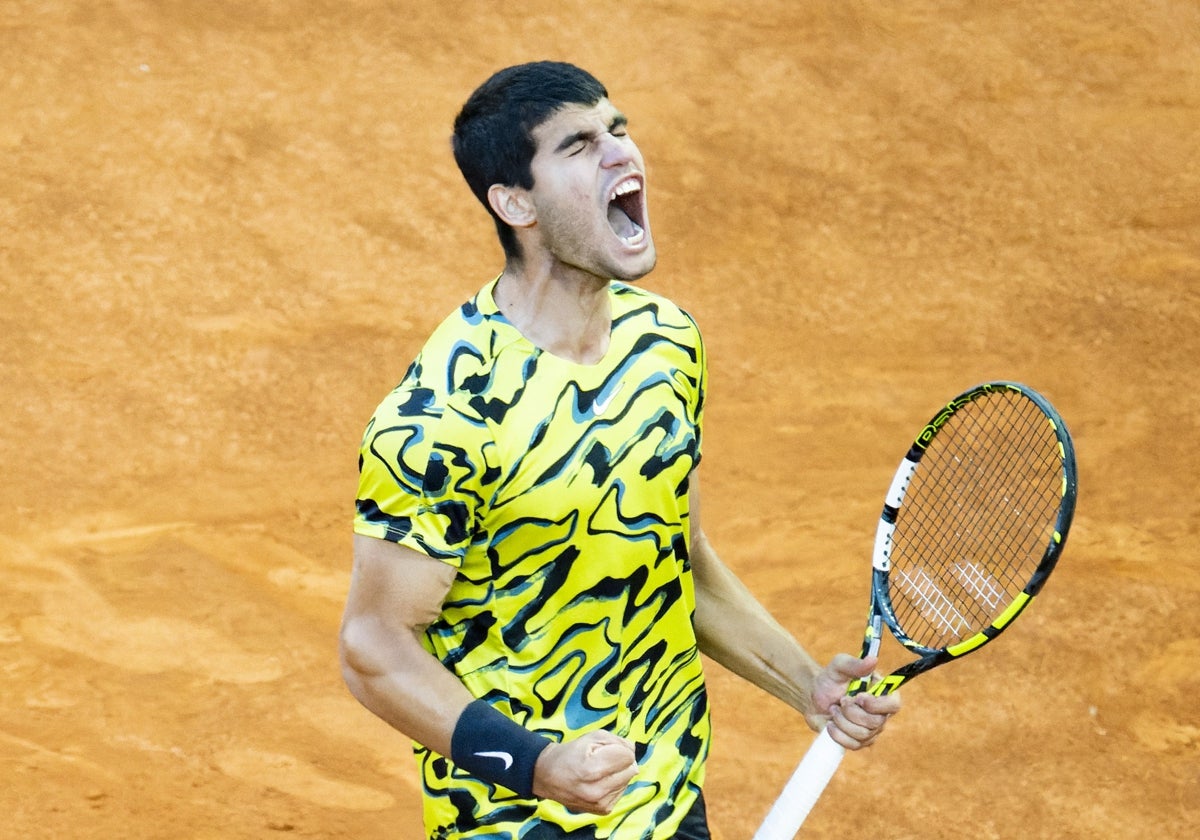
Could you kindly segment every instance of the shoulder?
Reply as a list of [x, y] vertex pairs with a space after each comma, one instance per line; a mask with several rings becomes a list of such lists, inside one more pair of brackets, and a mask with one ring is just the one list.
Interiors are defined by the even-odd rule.
[[652, 319], [656, 325], [670, 329], [679, 329], [694, 333], [699, 340], [699, 326], [690, 313], [668, 298], [658, 293], [643, 288], [614, 281], [612, 288], [615, 320], [619, 322], [628, 319]]
[[397, 392], [420, 390], [436, 403], [443, 404], [456, 392], [469, 389], [481, 376], [486, 377], [499, 352], [514, 340], [513, 331], [495, 316], [486, 287], [445, 317], [428, 336], [391, 397], [394, 402]]
[[481, 309], [478, 295], [463, 304], [438, 325], [424, 344], [418, 358], [422, 365], [422, 372], [430, 381], [431, 386], [443, 393], [450, 393], [463, 387], [464, 381], [489, 366], [504, 344], [505, 332], [492, 314]]
[[490, 377], [498, 344], [494, 337], [495, 324], [478, 306], [474, 297], [452, 312], [432, 331], [399, 383], [378, 403], [366, 427], [360, 447], [361, 483], [399, 481], [409, 487], [409, 493], [426, 492], [439, 467], [433, 461], [442, 447], [481, 449], [487, 442], [487, 430], [471, 397]]

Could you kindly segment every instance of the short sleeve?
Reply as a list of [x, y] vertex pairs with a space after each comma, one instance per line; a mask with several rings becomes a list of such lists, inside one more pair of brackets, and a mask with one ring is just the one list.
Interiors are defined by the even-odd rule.
[[694, 388], [691, 409], [696, 438], [695, 463], [699, 464], [702, 458], [703, 446], [703, 420], [708, 381], [707, 358], [702, 336], [698, 326], [690, 314], [682, 312], [692, 330], [695, 364], [693, 375]]
[[455, 566], [460, 566], [473, 537], [484, 499], [482, 486], [491, 472], [486, 460], [491, 449], [487, 426], [454, 405], [437, 406], [432, 390], [418, 388], [393, 392], [377, 411], [364, 433], [359, 460], [359, 476], [354, 533], [392, 541]]

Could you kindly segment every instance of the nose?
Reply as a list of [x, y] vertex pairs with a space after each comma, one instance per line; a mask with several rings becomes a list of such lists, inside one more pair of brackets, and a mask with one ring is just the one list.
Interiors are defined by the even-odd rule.
[[638, 154], [637, 147], [628, 136], [618, 136], [607, 132], [601, 137], [602, 149], [602, 165], [606, 167], [616, 167], [623, 166], [635, 160]]

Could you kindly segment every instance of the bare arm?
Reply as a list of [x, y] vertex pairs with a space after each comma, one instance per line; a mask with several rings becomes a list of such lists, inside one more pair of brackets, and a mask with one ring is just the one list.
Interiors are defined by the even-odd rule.
[[690, 494], [691, 540], [690, 552], [696, 591], [696, 631], [700, 650], [719, 664], [767, 691], [803, 714], [809, 726], [816, 731], [832, 721], [831, 733], [838, 742], [851, 749], [867, 745], [878, 735], [888, 716], [899, 710], [900, 696], [876, 697], [864, 693], [853, 698], [844, 696], [850, 679], [871, 673], [874, 662], [839, 653], [824, 669], [769, 613], [718, 556], [704, 532], [700, 517], [700, 496], [698, 476], [693, 474]]
[[340, 650], [343, 676], [352, 694], [373, 713], [409, 737], [443, 755], [449, 755], [454, 726], [465, 707], [474, 699], [459, 679], [421, 646], [420, 634], [437, 616], [456, 573], [452, 567], [405, 547], [383, 540], [358, 535], [354, 537], [354, 567], [340, 634]]
[[813, 713], [812, 688], [822, 666], [776, 621], [737, 577], [719, 558], [700, 525], [700, 496], [697, 478], [694, 474], [690, 498], [691, 514], [691, 556], [696, 589], [696, 628], [701, 651], [729, 670], [757, 685], [804, 714]]
[[[354, 566], [340, 636], [340, 652], [343, 676], [352, 694], [373, 713], [410, 738], [445, 756], [450, 756], [455, 727], [464, 710], [475, 699], [458, 678], [420, 644], [420, 635], [438, 616], [456, 573], [452, 567], [405, 547], [387, 541], [356, 535], [354, 539]], [[597, 730], [561, 744], [549, 743], [538, 756], [533, 777], [534, 793], [577, 810], [603, 814], [609, 812], [638, 769], [631, 743], [610, 733]]]

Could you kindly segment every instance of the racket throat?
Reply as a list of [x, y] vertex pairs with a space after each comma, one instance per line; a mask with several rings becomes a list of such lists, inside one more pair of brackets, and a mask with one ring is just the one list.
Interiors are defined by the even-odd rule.
[[[880, 649], [883, 625], [882, 616], [873, 608], [867, 626], [860, 657], [864, 659], [877, 656]], [[876, 675], [854, 679], [848, 686], [847, 693], [852, 696], [872, 689], [874, 680], [878, 679]]]

